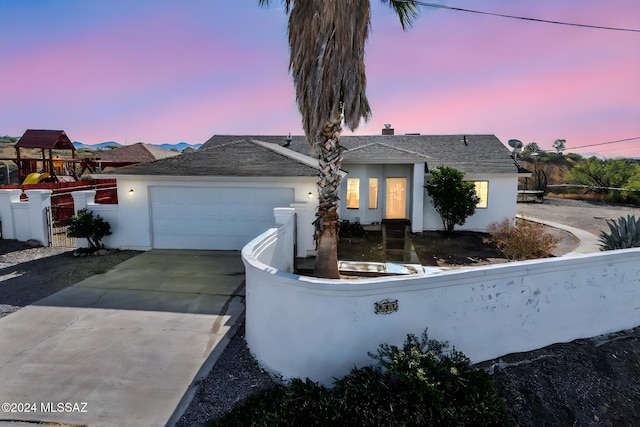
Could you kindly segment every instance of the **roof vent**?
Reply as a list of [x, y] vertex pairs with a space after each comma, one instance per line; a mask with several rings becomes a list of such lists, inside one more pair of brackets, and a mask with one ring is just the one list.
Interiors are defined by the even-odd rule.
[[391, 124], [384, 124], [384, 128], [382, 130], [382, 135], [394, 135], [394, 130], [391, 126]]
[[285, 140], [285, 145], [284, 143], [283, 147], [289, 147], [291, 144], [292, 140], [291, 133], [289, 133]]

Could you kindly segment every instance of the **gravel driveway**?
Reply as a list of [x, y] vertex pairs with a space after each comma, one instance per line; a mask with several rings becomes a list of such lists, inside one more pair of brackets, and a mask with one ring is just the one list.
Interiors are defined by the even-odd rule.
[[633, 215], [637, 218], [640, 218], [640, 207], [611, 205], [600, 202], [591, 202], [568, 199], [548, 198], [541, 203], [537, 202], [531, 203], [518, 203], [517, 208], [517, 213], [523, 215], [567, 225], [590, 232], [599, 237], [601, 231], [608, 231], [607, 220], [610, 219], [614, 220], [622, 216]]

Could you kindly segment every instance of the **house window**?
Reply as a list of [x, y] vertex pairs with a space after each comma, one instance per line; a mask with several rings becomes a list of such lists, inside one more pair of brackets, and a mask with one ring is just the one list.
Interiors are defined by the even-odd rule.
[[378, 207], [378, 178], [369, 178], [369, 209], [377, 209]]
[[359, 209], [359, 186], [360, 178], [347, 178], [347, 209]]
[[474, 183], [476, 192], [480, 199], [480, 201], [477, 206], [477, 208], [488, 208], [488, 181], [475, 181]]

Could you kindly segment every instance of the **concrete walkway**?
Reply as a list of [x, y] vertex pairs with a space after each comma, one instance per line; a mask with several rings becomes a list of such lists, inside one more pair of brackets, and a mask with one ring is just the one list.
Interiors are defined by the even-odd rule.
[[23, 309], [0, 320], [0, 402], [15, 403], [14, 412], [7, 412], [5, 404], [0, 414], [0, 425], [21, 421], [104, 426], [161, 426], [174, 421], [188, 405], [194, 388], [193, 383], [206, 374], [226, 345], [244, 312], [244, 269], [238, 252], [153, 250], [130, 259], [105, 274], [92, 277]]
[[517, 215], [517, 217], [526, 220], [540, 223], [572, 233], [580, 242], [577, 248], [573, 251], [564, 255], [565, 257], [570, 256], [599, 252], [600, 248], [599, 237], [587, 231], [563, 224], [558, 223], [529, 216]]

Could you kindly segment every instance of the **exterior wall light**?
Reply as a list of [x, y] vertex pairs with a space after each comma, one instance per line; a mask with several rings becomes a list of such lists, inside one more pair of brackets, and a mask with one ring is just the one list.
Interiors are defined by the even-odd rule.
[[130, 196], [134, 194], [134, 190], [132, 189], [131, 188], [128, 192], [128, 193]]
[[308, 195], [307, 195], [309, 199], [312, 199], [313, 198], [313, 194], [312, 192], [308, 192]]

